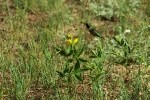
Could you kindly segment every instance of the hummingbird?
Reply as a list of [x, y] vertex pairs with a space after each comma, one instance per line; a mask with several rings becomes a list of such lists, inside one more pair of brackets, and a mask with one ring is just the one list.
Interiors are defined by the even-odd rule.
[[89, 23], [85, 22], [85, 24], [88, 30], [91, 34], [92, 35], [98, 37], [103, 37], [99, 34], [101, 33], [99, 32], [94, 28], [96, 27], [94, 27]]

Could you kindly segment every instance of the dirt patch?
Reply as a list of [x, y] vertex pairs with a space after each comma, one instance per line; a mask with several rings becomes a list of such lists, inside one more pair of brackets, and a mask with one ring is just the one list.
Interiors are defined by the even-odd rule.
[[29, 23], [32, 24], [33, 24], [46, 20], [48, 18], [48, 14], [43, 12], [38, 12], [40, 13], [28, 13], [28, 14], [27, 18]]

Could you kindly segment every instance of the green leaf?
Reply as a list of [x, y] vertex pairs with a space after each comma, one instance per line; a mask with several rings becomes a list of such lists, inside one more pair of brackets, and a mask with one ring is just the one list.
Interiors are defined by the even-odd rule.
[[69, 73], [72, 71], [72, 67], [68, 65], [72, 62], [68, 61], [67, 61], [65, 65], [65, 67], [63, 71], [64, 74]]
[[126, 43], [125, 42], [124, 39], [121, 39], [120, 43], [118, 44], [122, 46]]
[[72, 50], [72, 47], [70, 45], [66, 50], [66, 54], [70, 54]]
[[63, 74], [69, 73], [69, 69], [67, 65], [63, 71]]
[[118, 43], [121, 47], [125, 42], [122, 35], [121, 34], [116, 36], [115, 35], [114, 39], [117, 43], [117, 45]]
[[102, 74], [98, 74], [95, 76], [89, 76], [91, 77], [93, 81], [97, 81], [101, 75]]
[[62, 72], [58, 71], [56, 71], [61, 78], [63, 78], [65, 76]]
[[81, 74], [85, 72], [86, 71], [91, 70], [88, 68], [84, 68], [86, 69], [80, 69], [75, 71], [75, 74]]
[[89, 61], [82, 58], [78, 58], [79, 60], [80, 61], [82, 62], [86, 62]]
[[102, 53], [100, 49], [98, 52], [98, 57], [101, 57]]
[[67, 59], [69, 60], [66, 62], [71, 63], [73, 62], [73, 59], [69, 58], [71, 59]]
[[98, 57], [94, 55], [92, 55], [88, 57], [92, 58], [96, 58]]
[[53, 47], [57, 50], [56, 51], [60, 52], [58, 51], [61, 51], [61, 48], [57, 47]]
[[59, 55], [66, 56], [67, 56], [66, 52], [63, 50], [62, 49], [59, 53], [61, 54]]
[[114, 39], [119, 45], [121, 40], [122, 39], [120, 39], [118, 35], [114, 37]]
[[73, 67], [70, 67], [69, 69], [69, 73], [71, 73], [73, 69]]
[[75, 71], [79, 70], [80, 66], [80, 62], [77, 58], [77, 61], [75, 65], [74, 70]]
[[80, 49], [78, 51], [77, 53], [77, 51], [75, 52], [77, 57], [78, 57], [82, 54], [85, 49], [85, 46], [84, 46], [80, 47]]
[[131, 53], [132, 50], [130, 46], [127, 46], [128, 53]]
[[67, 55], [64, 49], [62, 48], [60, 48], [56, 47], [55, 50], [56, 48], [56, 52], [57, 50], [59, 54], [63, 56], [67, 56]]
[[59, 54], [66, 57], [71, 55], [73, 52], [72, 47], [70, 46], [66, 49], [62, 47], [60, 49], [59, 47], [55, 47], [56, 51], [58, 51]]
[[83, 81], [82, 77], [81, 79], [81, 74], [74, 74], [76, 78], [80, 81]]
[[96, 57], [97, 57], [97, 53], [93, 50], [92, 49], [92, 54]]

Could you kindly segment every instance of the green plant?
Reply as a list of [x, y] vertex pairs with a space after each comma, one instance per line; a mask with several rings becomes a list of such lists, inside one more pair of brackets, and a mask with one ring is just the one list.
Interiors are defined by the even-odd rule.
[[[121, 100], [138, 99], [149, 100], [150, 96], [149, 84], [150, 80], [149, 69], [150, 71], [150, 46], [149, 21], [149, 0], [71, 0], [0, 0], [0, 34], [0, 59], [0, 99], [17, 99], [21, 100], [28, 99], [26, 100], [38, 99], [43, 100], [47, 99], [58, 100], [79, 100], [77, 99], [86, 100], [90, 99], [93, 100]], [[87, 23], [87, 28], [80, 22], [84, 22], [88, 21], [99, 30], [103, 38], [99, 38], [93, 37], [89, 34], [87, 34], [89, 27], [89, 32], [96, 31]], [[65, 41], [61, 42], [60, 36], [61, 38], [64, 33], [82, 33], [83, 37], [78, 37], [66, 36]], [[53, 46], [56, 46], [54, 50]]]
[[91, 61], [89, 65], [90, 65], [91, 71], [89, 77], [90, 75], [91, 81], [93, 92], [93, 94], [99, 94], [92, 97], [96, 99], [98, 98], [100, 99], [104, 99], [103, 96], [104, 95], [103, 91], [103, 87], [106, 73], [104, 69], [105, 55], [104, 49], [101, 43], [101, 41], [96, 41], [98, 42], [94, 50], [92, 50], [90, 57]]
[[146, 6], [146, 12], [149, 17], [150, 15], [150, 1], [148, 0], [146, 0], [147, 5]]
[[131, 0], [127, 0], [129, 1], [123, 0], [108, 0], [104, 1], [95, 1], [90, 3], [90, 8], [92, 12], [97, 16], [95, 17], [99, 17], [109, 20], [114, 20], [115, 17], [117, 17], [117, 18], [121, 16], [125, 16], [127, 12], [133, 12], [137, 11], [137, 7], [138, 8], [140, 4], [140, 0], [133, 0], [135, 1]]
[[69, 34], [68, 36], [67, 34], [66, 41], [66, 46], [60, 47], [61, 46], [56, 47], [56, 49], [60, 55], [64, 57], [65, 59], [65, 64], [62, 71], [57, 71], [57, 72], [61, 79], [63, 79], [70, 87], [71, 83], [72, 85], [74, 81], [73, 82], [74, 78], [75, 78], [79, 80], [79, 81], [83, 81], [83, 80], [82, 76], [85, 71], [90, 70], [85, 66], [85, 62], [87, 62], [87, 60], [86, 60], [82, 57], [85, 50], [85, 47], [83, 43], [82, 45], [79, 43], [77, 46], [77, 42], [80, 42], [76, 36], [75, 38], [73, 37]]
[[111, 57], [116, 59], [116, 62], [123, 64], [128, 64], [134, 62], [135, 62], [134, 56], [136, 56], [132, 53], [134, 53], [134, 48], [132, 43], [131, 45], [132, 42], [128, 40], [130, 39], [126, 38], [125, 34], [118, 34], [120, 35], [116, 35], [111, 41], [111, 45], [113, 46], [109, 46], [113, 48], [112, 49], [111, 55], [114, 57]]
[[111, 20], [112, 16], [113, 18], [115, 14], [114, 10], [114, 6], [113, 8], [114, 4], [113, 6], [112, 1], [110, 0], [104, 3], [104, 2], [99, 3], [95, 2], [90, 4], [91, 10], [95, 13], [98, 18], [98, 16], [105, 17], [107, 19]]

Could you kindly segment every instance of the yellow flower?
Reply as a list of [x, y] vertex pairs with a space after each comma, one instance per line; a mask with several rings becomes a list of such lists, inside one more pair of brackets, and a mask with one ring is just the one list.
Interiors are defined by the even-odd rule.
[[73, 40], [73, 44], [76, 44], [78, 42], [78, 38], [76, 38]]
[[71, 39], [73, 37], [69, 34], [67, 34], [67, 39]]
[[67, 39], [66, 42], [69, 46], [70, 45], [72, 44], [72, 39]]
[[76, 36], [76, 38], [69, 34], [67, 34], [66, 37], [66, 41], [67, 45], [72, 45], [77, 43], [78, 42], [78, 38]]

